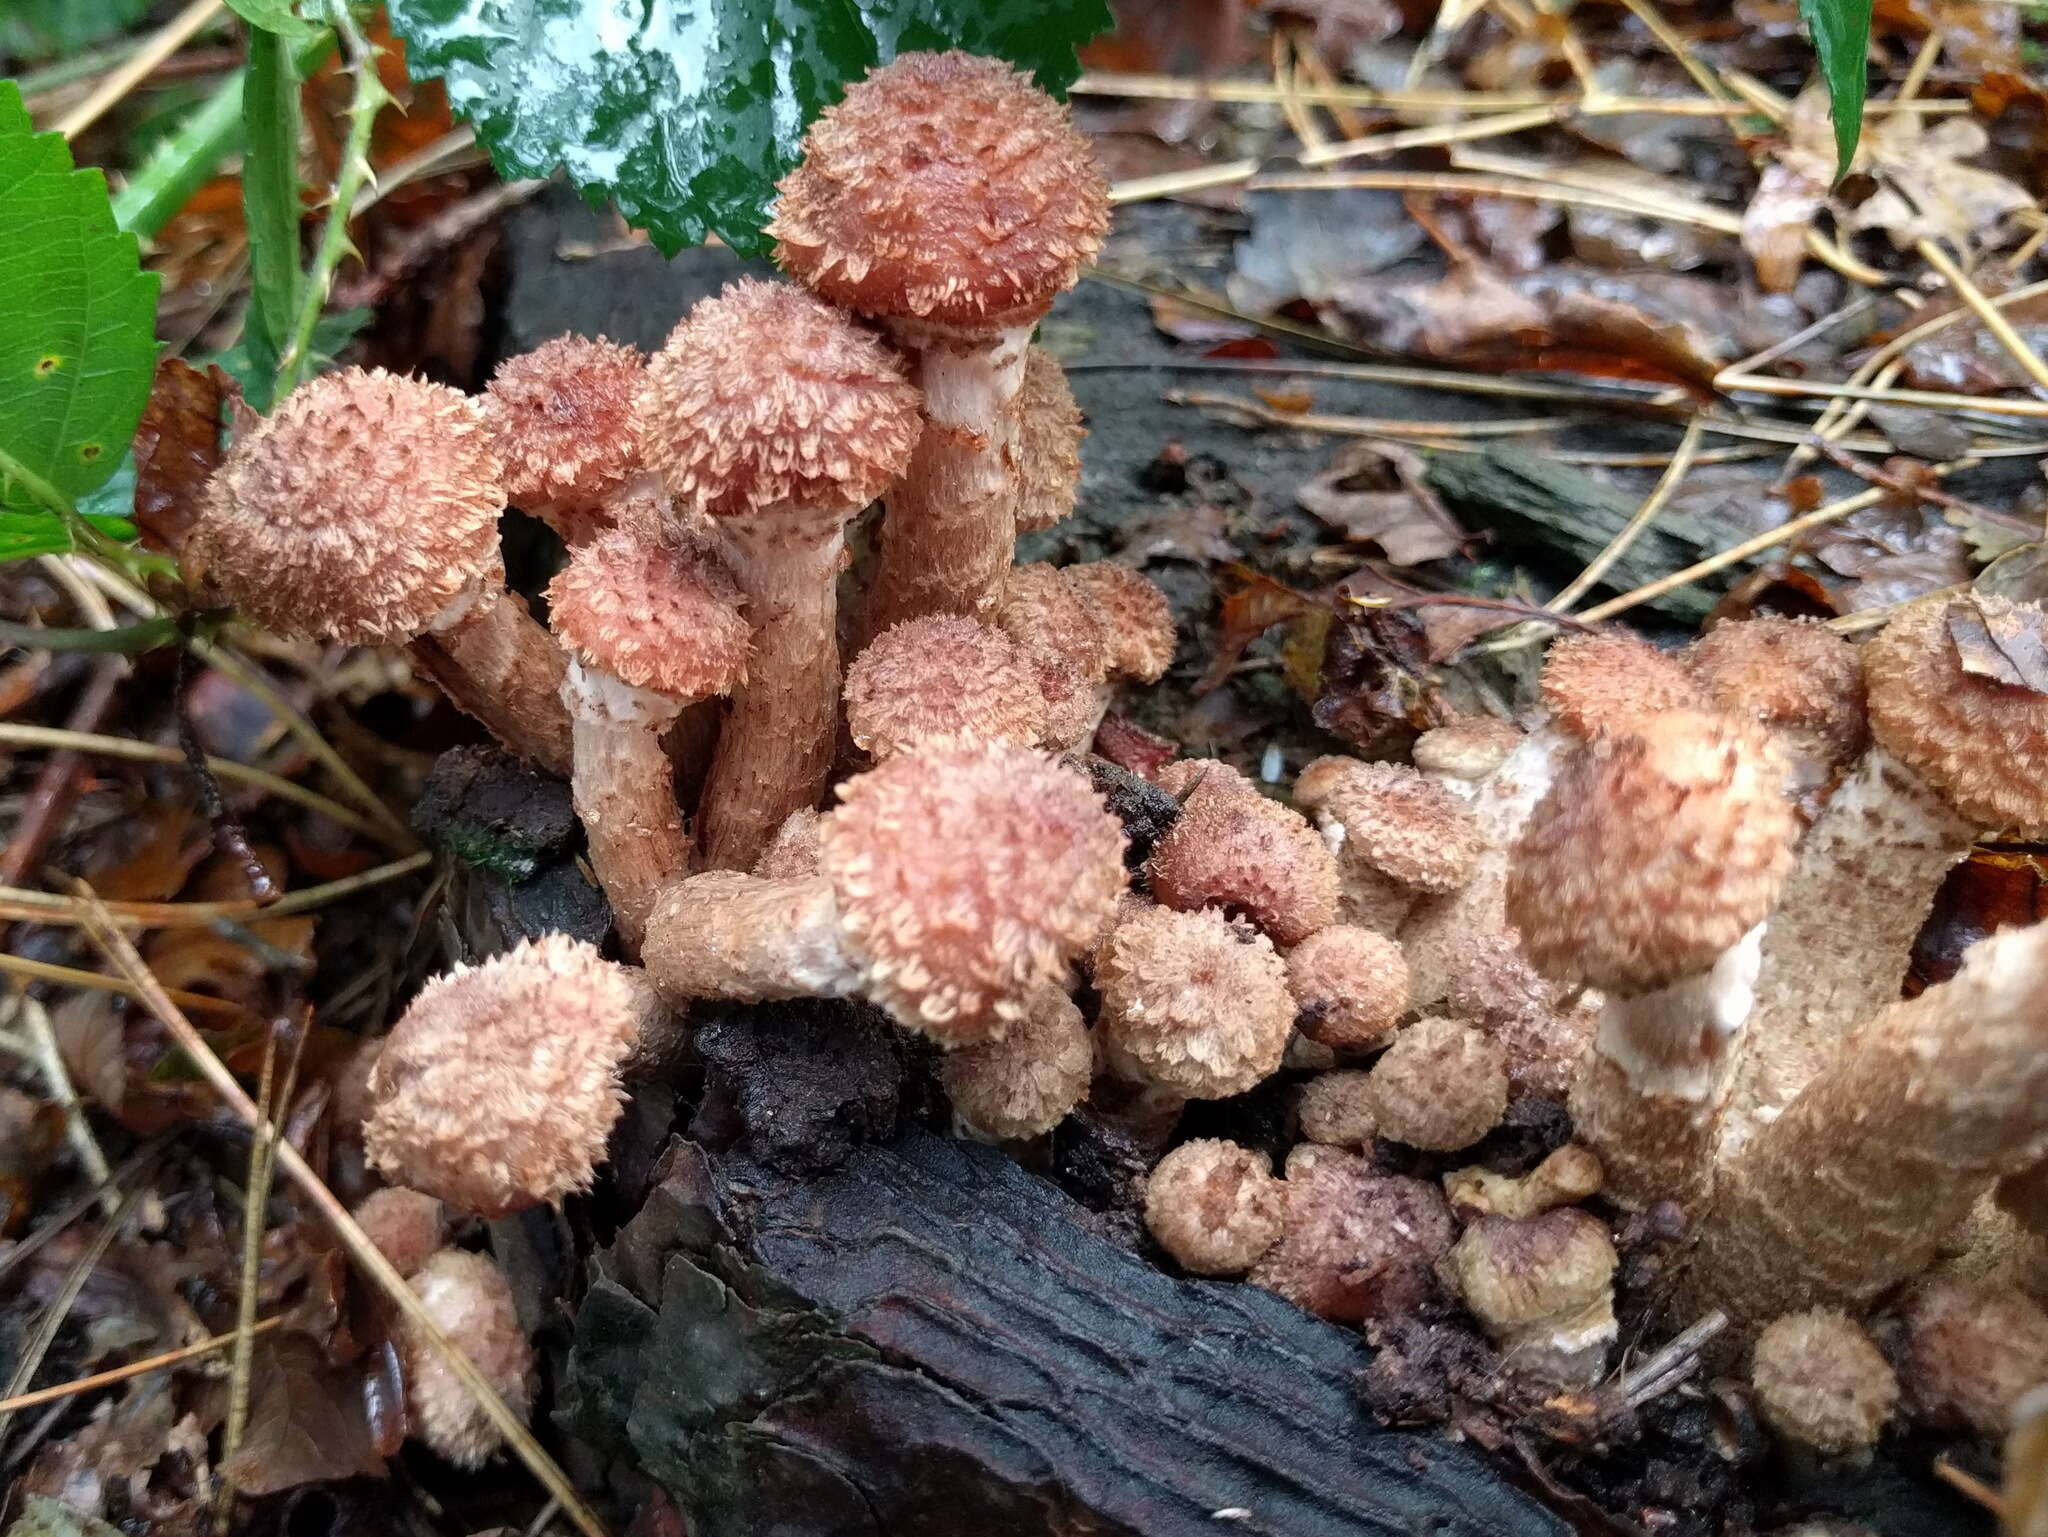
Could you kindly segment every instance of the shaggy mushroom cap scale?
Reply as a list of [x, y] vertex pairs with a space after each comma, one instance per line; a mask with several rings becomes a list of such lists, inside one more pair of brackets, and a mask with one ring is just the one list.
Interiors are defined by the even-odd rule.
[[848, 732], [857, 747], [881, 759], [924, 740], [944, 737], [976, 741], [1004, 740], [1027, 744], [1037, 741], [1045, 728], [1046, 708], [1036, 675], [1007, 635], [974, 619], [952, 615], [931, 615], [899, 623], [875, 638], [848, 669], [844, 689]]
[[1852, 1457], [1874, 1446], [1899, 1401], [1900, 1387], [1893, 1370], [1865, 1332], [1845, 1314], [1835, 1309], [1818, 1308], [1779, 1317], [1761, 1331], [1752, 1350], [1751, 1379], [1758, 1411], [1775, 1432], [1788, 1441], [1826, 1457]]
[[373, 1110], [364, 1129], [369, 1160], [387, 1177], [476, 1214], [494, 1218], [554, 1200], [588, 1186], [624, 1099], [618, 1072], [655, 1005], [641, 975], [602, 959], [590, 944], [552, 934], [472, 967], [462, 966], [427, 983], [392, 1032], [370, 1075]]
[[1556, 723], [1582, 741], [1589, 741], [1663, 711], [1675, 709], [1699, 710], [1709, 708], [1708, 695], [1680, 660], [1632, 634], [1620, 631], [1560, 639], [1548, 651], [1539, 684], [1542, 697]]
[[959, 52], [910, 53], [874, 71], [812, 123], [799, 166], [784, 179], [769, 233], [776, 236], [778, 264], [833, 303], [867, 315], [909, 318], [970, 330], [995, 330], [1035, 320], [1093, 256], [1109, 230], [1107, 185], [1086, 141], [1066, 111], [1022, 74], [1000, 61]]
[[1042, 347], [1032, 346], [1027, 352], [1020, 385], [1008, 408], [1014, 425], [1011, 458], [1017, 490], [1016, 526], [1019, 533], [1045, 530], [1065, 519], [1074, 509], [1082, 474], [1081, 441], [1086, 435], [1082, 414], [1059, 361]]
[[1104, 1001], [1100, 1023], [1109, 1041], [1148, 1081], [1192, 1098], [1221, 1098], [1246, 1091], [1276, 1070], [1284, 1056], [1295, 1012], [1283, 963], [1265, 936], [1243, 934], [1213, 909], [1187, 912], [1157, 907], [1141, 911], [1118, 927], [1096, 972], [1095, 984]]
[[1867, 745], [1868, 727], [1862, 664], [1855, 647], [1817, 622], [1766, 615], [1743, 621], [1722, 624], [1706, 633], [1683, 654], [1688, 670], [1717, 706], [1731, 714], [1748, 715], [1764, 726], [1807, 733], [1838, 764], [1847, 762]]
[[1574, 749], [1530, 819], [1514, 852], [1507, 881], [1507, 913], [1534, 964], [1546, 974], [1625, 995], [1647, 992], [1706, 971], [1768, 914], [1791, 867], [1798, 818], [1785, 793], [1782, 761], [1761, 727], [1729, 717], [1673, 710]]
[[[641, 467], [634, 407], [646, 363], [638, 348], [597, 339], [565, 334], [505, 362], [497, 370], [479, 403], [503, 466], [505, 492], [512, 504], [547, 517], [565, 537], [612, 521], [595, 507]], [[554, 514], [561, 508], [574, 509], [576, 517], [560, 520]]]
[[408, 641], [424, 631], [474, 580], [498, 572], [497, 522], [505, 503], [499, 463], [476, 403], [453, 389], [376, 370], [345, 368], [300, 386], [235, 441], [208, 484], [204, 511], [191, 532], [187, 559], [249, 618], [281, 635], [327, 637], [353, 645]]
[[1237, 1276], [1249, 1269], [1280, 1236], [1286, 1213], [1286, 1188], [1272, 1173], [1268, 1156], [1226, 1140], [1187, 1141], [1166, 1155], [1152, 1171], [1145, 1187], [1144, 1220], [1155, 1241], [1184, 1268], [1198, 1275]]
[[1103, 629], [1111, 673], [1147, 683], [1157, 682], [1173, 661], [1176, 637], [1172, 613], [1165, 594], [1151, 581], [1130, 567], [1111, 562], [1091, 562], [1064, 568], [1064, 577], [1094, 609]]
[[1449, 790], [1406, 766], [1329, 756], [1312, 761], [1297, 778], [1295, 801], [1341, 831], [1339, 851], [1404, 884], [1430, 893], [1456, 890], [1470, 877], [1483, 844], [1468, 808]]
[[1195, 793], [1172, 829], [1159, 841], [1146, 868], [1154, 897], [1165, 906], [1185, 910], [1210, 907], [1245, 916], [1280, 945], [1295, 945], [1334, 922], [1338, 914], [1342, 886], [1336, 861], [1319, 833], [1297, 812], [1257, 794]]
[[[2048, 695], [1985, 669], [1997, 666], [2005, 649], [2039, 656], [2048, 637], [2048, 615], [2041, 606], [1982, 594], [1954, 601], [1926, 600], [1900, 613], [1863, 651], [1872, 731], [1881, 745], [1938, 789], [1960, 815], [1977, 827], [2032, 837], [2048, 836]], [[1966, 639], [1975, 641], [1968, 656], [1962, 648]]]
[[1010, 1025], [1003, 1039], [946, 1053], [939, 1068], [941, 1082], [959, 1120], [976, 1132], [992, 1138], [1031, 1138], [1049, 1132], [1086, 1097], [1095, 1067], [1094, 1043], [1078, 1007], [1063, 990], [1048, 986], [1034, 994], [1025, 1013]]
[[648, 364], [635, 415], [646, 458], [681, 503], [726, 518], [777, 509], [838, 515], [874, 500], [902, 473], [922, 428], [920, 399], [896, 358], [877, 337], [822, 301], [791, 285], [743, 278], [693, 307]]
[[1012, 743], [934, 743], [896, 756], [840, 787], [840, 803], [821, 828], [820, 867], [834, 888], [850, 946], [864, 962], [864, 989], [902, 1022], [948, 1047], [1000, 1038], [1035, 989], [1065, 981], [1071, 960], [1095, 939], [1125, 887], [1123, 828], [1085, 778], [1038, 752]]
[[632, 686], [675, 698], [698, 700], [724, 693], [744, 679], [752, 632], [742, 613], [743, 595], [727, 573], [708, 558], [620, 530], [603, 533], [577, 549], [547, 590], [554, 634], [580, 658]]
[[1380, 933], [1354, 925], [1332, 924], [1312, 934], [1288, 952], [1286, 960], [1290, 984], [1301, 1012], [1297, 1027], [1312, 1040], [1338, 1050], [1363, 1050], [1384, 1042], [1409, 1004], [1409, 973], [1399, 944]]

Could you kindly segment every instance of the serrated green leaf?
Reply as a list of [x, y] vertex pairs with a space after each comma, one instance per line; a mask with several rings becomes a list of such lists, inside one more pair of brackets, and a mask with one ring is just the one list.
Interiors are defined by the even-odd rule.
[[776, 182], [794, 163], [807, 123], [873, 66], [905, 50], [955, 47], [1008, 59], [1059, 93], [1079, 74], [1074, 48], [1111, 22], [1104, 0], [622, 0], [391, 0], [388, 9], [415, 77], [442, 76], [456, 111], [473, 122], [503, 175], [541, 176], [560, 165], [591, 200], [607, 197], [667, 255], [714, 234], [744, 254], [766, 254], [763, 227]]
[[69, 152], [58, 134], [35, 134], [15, 82], [0, 80], [0, 230], [7, 231], [7, 251], [0, 263], [0, 458], [5, 460], [0, 506], [24, 510], [72, 500], [103, 484], [120, 465], [147, 399], [155, 364], [154, 313], [158, 279], [141, 269], [135, 236], [117, 230], [101, 173], [74, 170]]
[[1866, 94], [1866, 61], [1871, 31], [1873, 0], [1799, 0], [1799, 11], [1809, 31], [1829, 95], [1838, 156], [1836, 174], [1838, 180], [1849, 171], [1858, 144]]
[[0, 53], [16, 61], [49, 59], [75, 52], [118, 34], [140, 20], [150, 7], [151, 0], [6, 0], [0, 7]]
[[306, 43], [322, 29], [319, 24], [305, 20], [297, 14], [292, 0], [225, 0], [228, 8], [254, 28], [282, 39], [290, 46]]

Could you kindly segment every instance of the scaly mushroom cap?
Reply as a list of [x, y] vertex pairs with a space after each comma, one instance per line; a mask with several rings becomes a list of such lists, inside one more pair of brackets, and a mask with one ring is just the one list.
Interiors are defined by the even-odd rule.
[[618, 1070], [654, 1009], [651, 991], [637, 973], [601, 958], [592, 945], [551, 934], [473, 967], [461, 966], [427, 983], [388, 1038], [369, 1080], [375, 1106], [365, 1126], [365, 1143], [371, 1162], [390, 1179], [482, 1216], [498, 1218], [588, 1187], [624, 1098]]
[[776, 237], [778, 264], [833, 303], [862, 314], [918, 319], [964, 329], [993, 331], [1036, 320], [1098, 250], [1109, 229], [1107, 184], [1089, 146], [1063, 107], [1005, 62], [959, 52], [909, 53], [875, 70], [811, 125], [800, 164], [783, 181], [769, 233]]
[[752, 632], [743, 613], [743, 596], [733, 579], [708, 555], [612, 529], [579, 546], [548, 588], [551, 628], [559, 640], [585, 662], [632, 686], [677, 699], [695, 700], [725, 694], [744, 679]]
[[931, 615], [899, 623], [875, 638], [847, 670], [844, 692], [848, 731], [855, 745], [880, 760], [923, 741], [941, 738], [1034, 744], [1045, 730], [1046, 708], [1036, 674], [1006, 634], [974, 619], [951, 615]]
[[922, 429], [921, 398], [905, 378], [900, 363], [874, 335], [799, 287], [746, 278], [695, 305], [649, 362], [635, 412], [645, 457], [680, 502], [717, 516], [740, 516], [780, 508], [798, 512], [850, 515], [881, 494], [901, 473]]
[[479, 402], [502, 466], [505, 494], [514, 505], [545, 519], [567, 543], [576, 544], [614, 521], [599, 504], [642, 466], [633, 408], [643, 380], [645, 359], [636, 347], [567, 334], [502, 363]]
[[1703, 710], [1710, 707], [1704, 689], [1693, 679], [1682, 662], [1633, 634], [1615, 632], [1562, 638], [1549, 648], [1540, 680], [1541, 696], [1559, 726], [1585, 742], [1611, 732], [1626, 729], [1642, 718], [1673, 709]]
[[1296, 1105], [1301, 1134], [1309, 1143], [1350, 1148], [1368, 1148], [1379, 1131], [1367, 1070], [1348, 1069], [1321, 1073], [1302, 1085]]
[[1063, 983], [1072, 959], [1095, 938], [1126, 884], [1123, 828], [1085, 778], [1040, 753], [1011, 743], [935, 743], [899, 754], [839, 787], [840, 803], [821, 829], [820, 867], [834, 888], [850, 946], [863, 957], [866, 993], [903, 1023], [949, 1048], [1000, 1038], [1038, 988]]
[[1459, 889], [1470, 876], [1482, 848], [1482, 839], [1468, 809], [1449, 790], [1403, 765], [1329, 756], [1312, 761], [1297, 778], [1294, 793], [1297, 804], [1322, 815], [1343, 829], [1342, 855], [1407, 885], [1429, 893]]
[[1041, 563], [1014, 567], [1007, 575], [995, 621], [1035, 670], [1047, 712], [1044, 742], [1064, 747], [1090, 729], [1100, 708], [1097, 687], [1107, 679], [1110, 667], [1109, 640], [1091, 605], [1061, 571]]
[[1411, 756], [1418, 771], [1474, 785], [1496, 770], [1522, 741], [1526, 733], [1512, 722], [1495, 717], [1475, 715], [1426, 731], [1417, 738]]
[[1562, 1207], [1527, 1219], [1484, 1214], [1473, 1221], [1450, 1251], [1448, 1269], [1467, 1308], [1498, 1343], [1545, 1324], [1568, 1325], [1610, 1298], [1618, 1257], [1604, 1225], [1592, 1213]]
[[2048, 836], [2048, 697], [2019, 682], [2016, 671], [2010, 681], [1967, 665], [1957, 643], [1957, 630], [1974, 630], [1990, 638], [1974, 654], [1993, 658], [2005, 645], [2038, 657], [2048, 633], [2048, 619], [2040, 605], [1975, 594], [1966, 600], [1927, 600], [1902, 612], [1862, 649], [1872, 730], [1881, 745], [1936, 787], [1961, 816], [1978, 827], [2033, 838]]
[[1242, 934], [1214, 910], [1185, 912], [1156, 907], [1138, 913], [1117, 928], [1093, 979], [1103, 1001], [1098, 1027], [1148, 1081], [1191, 1098], [1222, 1098], [1246, 1091], [1279, 1068], [1296, 1012], [1286, 987], [1284, 963], [1264, 936]]
[[1255, 1264], [1247, 1279], [1328, 1320], [1351, 1323], [1412, 1316], [1435, 1291], [1434, 1266], [1450, 1248], [1457, 1229], [1448, 1206], [1438, 1189], [1413, 1178], [1380, 1175], [1367, 1159], [1326, 1146], [1294, 1148], [1286, 1164], [1287, 1210], [1281, 1238]]
[[1506, 1053], [1500, 1045], [1468, 1024], [1435, 1017], [1422, 1019], [1402, 1030], [1369, 1071], [1372, 1107], [1381, 1137], [1428, 1151], [1454, 1151], [1472, 1145], [1498, 1125], [1506, 1109], [1509, 1088]]
[[1131, 568], [1111, 562], [1094, 562], [1063, 568], [1065, 579], [1093, 609], [1103, 629], [1111, 676], [1128, 676], [1146, 684], [1158, 681], [1172, 662], [1176, 639], [1172, 613], [1164, 593], [1155, 584]]
[[1019, 533], [1041, 531], [1065, 519], [1075, 508], [1082, 471], [1080, 444], [1086, 433], [1081, 413], [1061, 364], [1052, 354], [1036, 344], [1028, 349], [1019, 389], [1009, 406], [1015, 434], [1012, 455], [1017, 501], [1016, 526]]
[[1026, 1011], [1011, 1024], [1003, 1039], [946, 1053], [939, 1067], [940, 1079], [956, 1115], [972, 1130], [992, 1138], [1033, 1138], [1051, 1131], [1086, 1098], [1095, 1068], [1094, 1043], [1078, 1007], [1063, 989], [1047, 987], [1034, 994]]
[[1759, 1334], [1752, 1352], [1751, 1381], [1759, 1414], [1779, 1437], [1826, 1457], [1843, 1457], [1865, 1452], [1874, 1446], [1897, 1404], [1901, 1389], [1892, 1369], [1864, 1331], [1842, 1311], [1818, 1308], [1778, 1317]]
[[351, 644], [399, 643], [422, 633], [474, 578], [498, 570], [497, 520], [505, 504], [499, 465], [476, 403], [453, 388], [350, 367], [325, 374], [297, 388], [233, 444], [208, 484], [205, 509], [190, 534], [187, 557], [241, 613], [278, 635], [325, 637]]
[[1259, 795], [1204, 791], [1191, 798], [1173, 827], [1157, 844], [1145, 868], [1155, 900], [1174, 909], [1219, 908], [1248, 918], [1279, 945], [1296, 945], [1335, 921], [1342, 889], [1336, 861], [1323, 839], [1301, 814]]
[[445, 1224], [442, 1203], [428, 1194], [400, 1187], [387, 1187], [372, 1192], [351, 1212], [355, 1221], [376, 1248], [402, 1276], [410, 1276], [443, 1247]]
[[1940, 1278], [1923, 1284], [1912, 1295], [1904, 1311], [1907, 1351], [1901, 1369], [1909, 1405], [1917, 1418], [1940, 1428], [1965, 1428], [1985, 1437], [2001, 1437], [2011, 1428], [2013, 1405], [2029, 1390], [2048, 1382], [2048, 1310], [2017, 1289]]
[[1268, 1156], [1225, 1140], [1194, 1140], [1173, 1149], [1153, 1168], [1145, 1187], [1144, 1220], [1155, 1241], [1185, 1269], [1203, 1276], [1234, 1276], [1247, 1271], [1279, 1237], [1286, 1214], [1286, 1189], [1272, 1173]]
[[1312, 1040], [1341, 1051], [1360, 1051], [1383, 1043], [1408, 1005], [1409, 974], [1399, 943], [1375, 931], [1349, 924], [1332, 924], [1303, 939], [1286, 957], [1289, 981], [1300, 1012], [1298, 1028]]
[[1507, 914], [1532, 961], [1544, 974], [1623, 994], [1648, 992], [1707, 970], [1769, 912], [1790, 869], [1798, 819], [1785, 795], [1782, 761], [1761, 727], [1731, 717], [1672, 710], [1570, 752], [1514, 849], [1506, 887]]
[[[447, 1338], [460, 1348], [520, 1420], [529, 1416], [536, 1386], [535, 1357], [518, 1319], [510, 1285], [499, 1265], [483, 1254], [443, 1248], [408, 1279], [430, 1318]], [[417, 1327], [402, 1315], [395, 1330], [404, 1368], [410, 1431], [441, 1457], [463, 1468], [479, 1468], [500, 1446], [504, 1438], [466, 1386]]]
[[1747, 716], [1768, 728], [1796, 732], [1814, 741], [1836, 766], [1847, 763], [1864, 749], [1869, 735], [1862, 664], [1855, 647], [1817, 622], [1766, 615], [1740, 622], [1723, 623], [1705, 634], [1683, 653], [1688, 671], [1717, 707], [1731, 714]]

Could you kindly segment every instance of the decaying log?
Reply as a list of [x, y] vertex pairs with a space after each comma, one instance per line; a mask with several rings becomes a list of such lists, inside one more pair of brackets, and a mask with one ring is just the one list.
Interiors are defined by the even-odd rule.
[[648, 1204], [597, 1262], [598, 1276], [580, 1309], [561, 1413], [574, 1432], [633, 1461], [672, 1492], [702, 1537], [1045, 1537], [1049, 1534], [1212, 1537], [1222, 1532], [1301, 1537], [1564, 1537], [1569, 1528], [1475, 1451], [1431, 1433], [1382, 1428], [1360, 1404], [1354, 1383], [1371, 1356], [1363, 1341], [1251, 1286], [1177, 1279], [1089, 1231], [1081, 1207], [995, 1150], [911, 1129], [889, 1145], [857, 1148], [839, 1170], [807, 1181], [679, 1141]]

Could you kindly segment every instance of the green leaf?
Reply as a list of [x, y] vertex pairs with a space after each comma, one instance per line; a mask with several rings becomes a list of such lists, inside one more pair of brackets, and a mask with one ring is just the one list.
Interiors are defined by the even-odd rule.
[[[316, 324], [303, 378], [310, 378], [332, 366], [335, 357], [352, 342], [371, 317], [366, 308], [324, 312]], [[217, 364], [241, 385], [246, 400], [259, 411], [267, 411], [271, 405], [274, 380], [268, 363], [260, 365], [250, 352], [247, 334], [236, 345], [210, 357], [193, 358], [196, 365]]]
[[[0, 562], [18, 560], [38, 555], [71, 552], [76, 544], [63, 520], [55, 513], [6, 510], [0, 510]], [[108, 537], [122, 543], [132, 542], [137, 536], [136, 526], [127, 519], [96, 515], [85, 515], [84, 522]]]
[[7, 0], [0, 4], [0, 53], [17, 61], [47, 59], [75, 52], [114, 36], [139, 21], [150, 8], [151, 0]]
[[253, 28], [282, 39], [290, 46], [306, 43], [321, 30], [320, 26], [297, 15], [292, 0], [225, 0], [226, 5]]
[[284, 37], [261, 29], [250, 36], [243, 99], [243, 123], [246, 149], [243, 172], [244, 215], [249, 238], [252, 292], [244, 328], [250, 356], [264, 374], [274, 373], [298, 306], [300, 271], [298, 154], [300, 121], [299, 81]]
[[472, 121], [504, 176], [545, 176], [559, 164], [592, 202], [606, 195], [668, 255], [713, 233], [744, 254], [764, 255], [769, 245], [761, 233], [777, 180], [793, 165], [809, 120], [876, 64], [906, 50], [955, 47], [1008, 59], [1059, 93], [1078, 76], [1074, 47], [1111, 23], [1104, 0], [606, 0], [390, 0], [388, 10], [415, 77], [443, 76], [456, 111]]
[[1866, 61], [1871, 31], [1873, 0], [1799, 0], [1799, 10], [1809, 30], [1829, 94], [1838, 155], [1836, 174], [1837, 181], [1849, 171], [1858, 144], [1866, 94]]
[[34, 133], [15, 82], [0, 80], [0, 230], [6, 231], [7, 249], [0, 271], [0, 507], [59, 509], [107, 481], [124, 457], [151, 388], [156, 354], [154, 315], [158, 278], [141, 270], [135, 236], [117, 230], [101, 173], [75, 170], [60, 135]]

